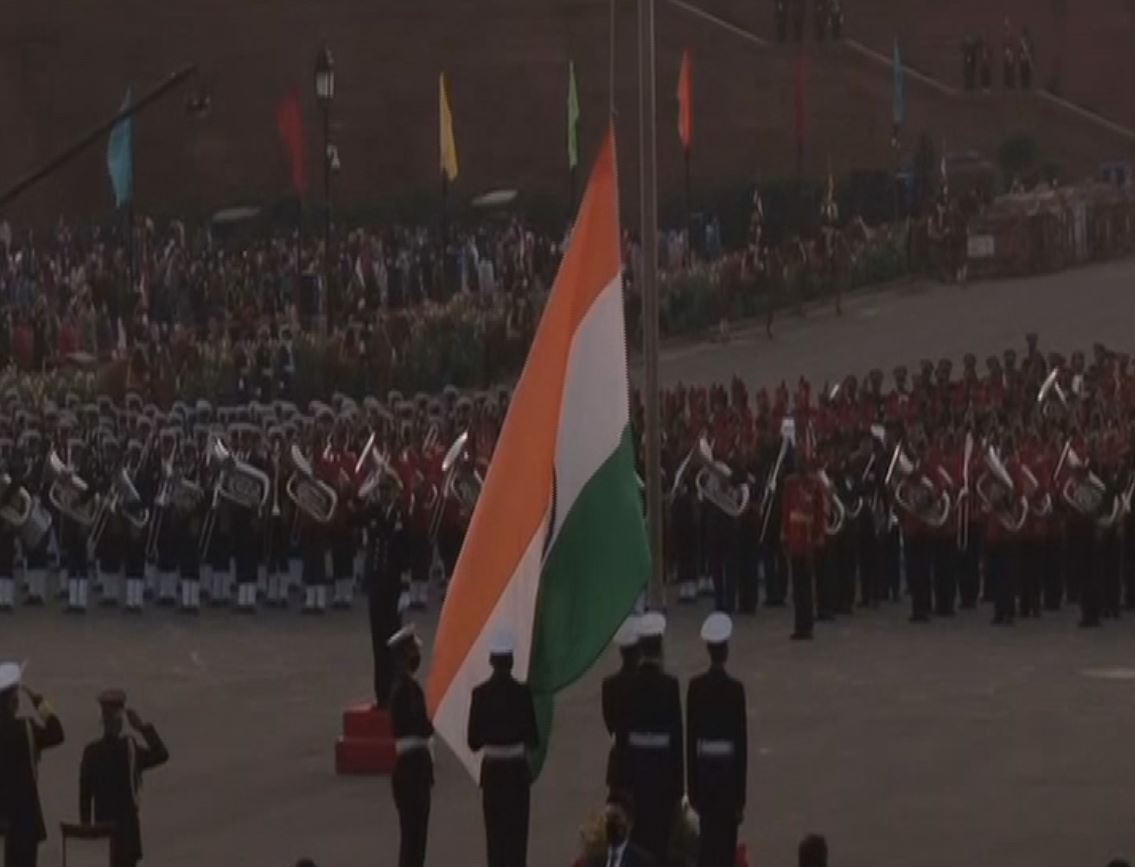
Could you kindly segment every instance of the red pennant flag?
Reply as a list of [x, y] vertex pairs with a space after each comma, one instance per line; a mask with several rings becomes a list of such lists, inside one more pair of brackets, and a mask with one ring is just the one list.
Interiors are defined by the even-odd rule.
[[800, 52], [797, 57], [797, 62], [795, 82], [795, 127], [797, 151], [798, 157], [802, 158], [804, 152], [807, 134], [807, 60], [804, 53]]
[[297, 196], [301, 198], [306, 194], [308, 186], [306, 166], [305, 140], [302, 113], [298, 92], [294, 91], [280, 102], [277, 113], [277, 121], [280, 137], [287, 151], [291, 166], [292, 184]]
[[679, 108], [678, 123], [678, 134], [684, 150], [689, 153], [692, 147], [692, 66], [689, 49], [683, 51], [681, 62], [677, 94]]

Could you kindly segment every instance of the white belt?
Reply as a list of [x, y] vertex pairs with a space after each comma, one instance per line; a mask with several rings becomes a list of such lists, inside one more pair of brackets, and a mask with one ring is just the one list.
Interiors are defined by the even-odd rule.
[[413, 751], [420, 750], [430, 750], [432, 746], [432, 738], [424, 737], [404, 737], [398, 738], [395, 742], [395, 747], [396, 755], [400, 756]]
[[665, 733], [631, 732], [628, 736], [628, 743], [632, 748], [645, 749], [667, 749], [670, 745], [670, 735]]
[[697, 755], [701, 757], [719, 758], [732, 757], [734, 753], [734, 745], [732, 741], [724, 740], [698, 740], [696, 745]]
[[526, 757], [527, 751], [526, 746], [521, 743], [509, 745], [488, 745], [484, 747], [482, 752], [483, 758], [493, 760], [513, 760]]

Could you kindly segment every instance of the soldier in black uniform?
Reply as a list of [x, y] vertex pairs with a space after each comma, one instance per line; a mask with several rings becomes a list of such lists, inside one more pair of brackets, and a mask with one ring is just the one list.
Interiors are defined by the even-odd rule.
[[666, 624], [665, 617], [657, 612], [649, 612], [640, 619], [640, 644], [643, 658], [628, 687], [627, 733], [629, 784], [637, 809], [638, 819], [632, 833], [632, 842], [646, 850], [658, 864], [666, 864], [673, 824], [684, 790], [683, 725], [679, 682], [662, 668], [662, 641]]
[[0, 828], [4, 831], [4, 867], [36, 867], [39, 844], [47, 837], [37, 787], [37, 764], [43, 751], [62, 743], [64, 739], [62, 726], [45, 699], [24, 685], [22, 689], [39, 719], [33, 720], [18, 716], [22, 666], [12, 663], [2, 663], [0, 667]]
[[724, 671], [733, 624], [725, 613], [713, 613], [704, 621], [701, 636], [708, 649], [711, 665], [707, 672], [692, 679], [687, 691], [687, 771], [690, 801], [700, 818], [699, 867], [717, 867], [734, 864], [736, 856], [738, 830], [746, 799], [747, 740], [745, 695], [743, 685]]
[[622, 663], [620, 669], [603, 680], [601, 693], [602, 713], [607, 730], [612, 739], [607, 766], [606, 780], [610, 793], [625, 789], [629, 783], [627, 764], [627, 717], [629, 710], [630, 685], [640, 660], [638, 618], [632, 614], [616, 633], [613, 642], [619, 649]]
[[392, 634], [386, 643], [395, 660], [397, 672], [390, 698], [390, 708], [396, 751], [396, 762], [392, 777], [392, 789], [399, 816], [401, 836], [398, 867], [423, 867], [425, 860], [432, 787], [434, 780], [431, 741], [434, 730], [427, 711], [424, 693], [414, 676], [421, 663], [421, 646], [411, 624]]
[[400, 531], [402, 517], [398, 499], [393, 491], [390, 477], [385, 475], [380, 482], [378, 501], [359, 512], [366, 536], [364, 584], [366, 590], [374, 669], [374, 686], [376, 705], [385, 709], [390, 698], [390, 690], [396, 671], [395, 660], [387, 639], [402, 627], [401, 614], [408, 588], [403, 586], [401, 574], [392, 556], [392, 542], [396, 533]]
[[533, 698], [528, 686], [515, 680], [512, 675], [515, 639], [511, 634], [499, 632], [493, 635], [490, 645], [490, 662], [493, 672], [489, 679], [475, 688], [472, 693], [467, 737], [469, 750], [483, 752], [480, 779], [486, 835], [488, 867], [526, 867], [531, 777], [529, 753], [538, 747], [539, 741]]
[[[85, 747], [80, 768], [80, 818], [83, 824], [108, 824], [113, 826], [111, 853], [112, 867], [134, 867], [142, 856], [139, 810], [142, 773], [165, 763], [170, 755], [154, 727], [143, 722], [134, 710], [126, 706], [125, 692], [112, 689], [99, 694], [104, 736]], [[140, 745], [132, 736], [123, 734], [124, 718], [133, 730], [140, 735], [144, 743]]]

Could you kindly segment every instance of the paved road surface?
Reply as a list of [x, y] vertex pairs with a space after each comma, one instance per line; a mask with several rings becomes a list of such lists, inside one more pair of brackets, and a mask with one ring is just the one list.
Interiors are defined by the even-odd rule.
[[[1115, 854], [1135, 855], [1131, 798], [1135, 777], [1130, 721], [1135, 717], [1135, 617], [1090, 634], [1076, 630], [1074, 611], [998, 631], [988, 625], [988, 611], [915, 628], [898, 606], [840, 620], [807, 646], [787, 642], [789, 612], [768, 610], [740, 623], [731, 667], [745, 679], [750, 701], [750, 801], [743, 832], [759, 865], [789, 865], [797, 839], [816, 829], [827, 834], [841, 867], [1028, 864], [1032, 867], [1103, 864]], [[251, 619], [216, 611], [191, 620], [153, 610], [140, 620], [101, 610], [78, 620], [50, 610], [21, 612], [0, 622], [0, 658], [30, 658], [29, 680], [55, 702], [67, 728], [68, 744], [44, 758], [40, 777], [50, 826], [77, 813], [77, 763], [83, 743], [97, 735], [96, 692], [108, 685], [124, 686], [143, 715], [154, 720], [170, 745], [172, 762], [147, 778], [143, 806], [147, 863], [169, 867], [239, 864], [288, 865], [308, 853], [323, 867], [394, 866], [396, 822], [386, 779], [336, 779], [331, 770], [341, 707], [368, 691], [369, 665], [364, 613], [313, 620], [270, 612]], [[741, 369], [753, 384], [806, 373], [816, 378], [930, 356], [997, 349], [1036, 327], [1048, 346], [1089, 346], [1095, 339], [1128, 346], [1135, 287], [1133, 264], [1119, 263], [1034, 281], [888, 292], [857, 298], [841, 321], [824, 314], [788, 324], [774, 343], [743, 336], [724, 347], [672, 346], [665, 359], [666, 380], [722, 378]], [[561, 699], [550, 762], [535, 791], [531, 850], [533, 867], [567, 865], [574, 851], [578, 824], [601, 799], [606, 742], [598, 710], [599, 677], [615, 663], [609, 658]], [[443, 749], [440, 758], [428, 862], [435, 867], [473, 867], [484, 863], [479, 797], [471, 781]], [[684, 678], [703, 665], [696, 634], [703, 611], [677, 611], [667, 658]], [[58, 838], [53, 835], [40, 863], [59, 864]]]
[[956, 367], [967, 350], [977, 352], [983, 372], [985, 356], [1011, 345], [1022, 351], [1026, 332], [1038, 331], [1042, 349], [1089, 350], [1096, 341], [1128, 351], [1135, 350], [1135, 260], [1124, 260], [1039, 278], [971, 284], [967, 289], [920, 283], [855, 295], [844, 304], [844, 316], [836, 317], [830, 305], [809, 312], [804, 320], [792, 313], [779, 317], [774, 341], [766, 339], [762, 323], [735, 333], [729, 344], [701, 343], [667, 347], [660, 370], [663, 383], [726, 381], [736, 371], [752, 385], [774, 386], [783, 378], [792, 383], [802, 374], [809, 376], [816, 386], [851, 372], [861, 375], [877, 365], [889, 375], [895, 364], [904, 363], [916, 370], [921, 358], [953, 357]]

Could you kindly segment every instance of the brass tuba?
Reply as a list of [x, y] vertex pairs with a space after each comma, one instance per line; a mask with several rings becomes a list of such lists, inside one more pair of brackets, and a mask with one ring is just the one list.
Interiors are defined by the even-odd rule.
[[924, 474], [919, 473], [900, 442], [895, 447], [884, 482], [892, 492], [895, 504], [931, 528], [941, 528], [949, 518], [952, 505], [950, 494]]
[[1107, 528], [1114, 525], [1120, 514], [1123, 498], [1115, 495], [1101, 478], [1088, 468], [1087, 462], [1080, 457], [1069, 440], [1065, 445], [1053, 477], [1058, 480], [1061, 498], [1066, 505], [1082, 516], [1093, 520], [1101, 527]]
[[266, 473], [248, 463], [237, 458], [216, 436], [209, 444], [206, 459], [207, 465], [219, 465], [219, 474], [217, 480], [217, 495], [237, 505], [260, 513], [267, 501], [271, 488], [271, 482]]
[[313, 469], [296, 444], [292, 443], [288, 457], [294, 470], [286, 485], [286, 492], [299, 511], [315, 522], [321, 524], [328, 524], [334, 516], [338, 503], [338, 495], [330, 485], [315, 477]]
[[85, 528], [94, 524], [99, 512], [100, 499], [98, 495], [88, 496], [89, 486], [70, 465], [64, 464], [55, 451], [50, 451], [47, 461], [47, 470], [52, 480], [48, 495], [50, 502], [59, 512]]
[[738, 485], [732, 483], [732, 470], [728, 465], [715, 459], [709, 443], [704, 434], [698, 441], [696, 459], [701, 466], [695, 478], [695, 484], [700, 498], [709, 502], [731, 518], [740, 517], [746, 510], [750, 497], [749, 485], [743, 483]]
[[381, 483], [384, 479], [390, 479], [399, 493], [403, 487], [401, 478], [386, 458], [375, 445], [376, 434], [372, 433], [365, 446], [355, 467], [356, 477], [362, 471], [368, 462], [372, 464], [370, 471], [359, 486], [356, 493], [359, 500], [366, 502], [373, 498], [379, 491]]
[[1054, 367], [1050, 372], [1039, 389], [1036, 401], [1043, 415], [1048, 419], [1063, 414], [1068, 408], [1067, 396], [1059, 382], [1059, 368]]
[[1017, 491], [1016, 486], [992, 443], [986, 449], [983, 455], [985, 470], [975, 483], [975, 490], [985, 510], [993, 514], [1005, 529], [1014, 533], [1020, 531], [1028, 517], [1030, 510], [1028, 497], [1023, 493]]
[[468, 432], [464, 431], [454, 442], [443, 459], [442, 468], [444, 479], [443, 493], [447, 498], [452, 497], [458, 499], [466, 510], [472, 512], [480, 495], [484, 480], [476, 466], [469, 463], [468, 440]]
[[12, 527], [20, 535], [22, 549], [26, 552], [37, 550], [51, 526], [51, 514], [21, 485], [9, 497], [9, 489], [14, 482], [6, 472], [0, 476], [0, 499], [9, 500], [0, 510], [0, 520]]
[[825, 470], [821, 469], [815, 474], [823, 487], [825, 497], [829, 507], [826, 511], [828, 517], [824, 532], [829, 536], [837, 536], [843, 528], [848, 514], [848, 510], [840, 498], [833, 482]]

